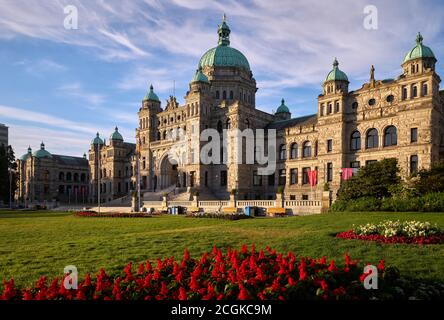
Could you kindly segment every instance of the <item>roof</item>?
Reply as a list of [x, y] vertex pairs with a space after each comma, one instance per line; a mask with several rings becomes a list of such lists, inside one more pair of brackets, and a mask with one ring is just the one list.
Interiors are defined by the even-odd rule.
[[230, 47], [230, 41], [229, 36], [231, 32], [225, 20], [225, 15], [223, 21], [221, 25], [218, 29], [219, 40], [218, 41], [218, 46], [210, 49], [201, 57], [199, 64], [199, 68], [204, 68], [205, 66], [230, 67], [235, 67], [244, 69], [250, 72], [250, 66], [248, 61], [246, 57], [238, 50], [234, 48]]
[[61, 165], [70, 166], [84, 167], [88, 167], [88, 160], [82, 157], [77, 157], [61, 155], [53, 155], [53, 160], [54, 158], [55, 162]]
[[330, 81], [347, 81], [348, 83], [348, 78], [346, 74], [338, 68], [339, 64], [336, 58], [335, 57], [333, 64], [333, 68], [328, 74], [325, 80], [325, 82]]
[[209, 83], [208, 77], [204, 74], [203, 75], [202, 70], [200, 67], [196, 72], [192, 80], [192, 82], [200, 82]]
[[270, 123], [267, 127], [267, 129], [272, 129], [281, 130], [285, 128], [301, 125], [312, 123], [316, 122], [317, 118], [317, 114], [311, 114], [313, 115], [301, 116], [303, 117], [294, 118], [286, 120], [277, 121]]
[[95, 145], [100, 144], [98, 145], [103, 145], [104, 143], [102, 139], [100, 137], [99, 133], [97, 133], [95, 138], [92, 140], [91, 144]]
[[110, 140], [118, 141], [122, 141], [124, 140], [121, 134], [119, 133], [118, 128], [116, 125], [115, 130], [110, 136]]
[[154, 86], [150, 85], [150, 89], [149, 90], [145, 96], [143, 100], [144, 101], [155, 101], [160, 102], [159, 98], [158, 97], [154, 92], [153, 87]]
[[281, 104], [278, 108], [276, 112], [276, 114], [283, 113], [290, 113], [289, 109], [285, 104], [285, 100], [283, 99], [281, 100]]
[[419, 32], [416, 38], [416, 46], [409, 51], [406, 55], [403, 62], [404, 63], [408, 61], [413, 60], [419, 58], [431, 58], [436, 60], [435, 56], [431, 49], [429, 47], [422, 45], [423, 38], [422, 36]]
[[51, 153], [46, 150], [45, 149], [45, 145], [42, 141], [41, 146], [41, 148], [33, 153], [33, 156], [37, 158], [52, 158], [52, 157]]

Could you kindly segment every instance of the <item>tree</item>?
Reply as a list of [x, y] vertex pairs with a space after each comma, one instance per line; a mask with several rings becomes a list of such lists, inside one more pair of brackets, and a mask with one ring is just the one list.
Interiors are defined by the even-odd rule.
[[444, 192], [444, 161], [442, 161], [433, 165], [432, 165], [431, 169], [427, 170], [424, 169], [418, 172], [417, 176], [419, 176], [417, 180], [414, 184], [415, 189], [422, 195], [433, 192]]
[[361, 168], [356, 175], [349, 180], [343, 182], [338, 193], [338, 198], [341, 200], [351, 200], [366, 197], [372, 197], [380, 199], [382, 198], [391, 196], [391, 190], [400, 184], [401, 180], [399, 176], [399, 169], [397, 165], [397, 159], [389, 158], [391, 159], [384, 159], [381, 161], [371, 163], [366, 166]]
[[[10, 191], [10, 178], [12, 179], [11, 184], [11, 194], [13, 195], [17, 187], [17, 175], [15, 171], [17, 169], [17, 165], [16, 165], [14, 152], [11, 146], [5, 147], [0, 147], [0, 201], [3, 201], [5, 203], [9, 203]], [[11, 176], [9, 175], [11, 171]]]

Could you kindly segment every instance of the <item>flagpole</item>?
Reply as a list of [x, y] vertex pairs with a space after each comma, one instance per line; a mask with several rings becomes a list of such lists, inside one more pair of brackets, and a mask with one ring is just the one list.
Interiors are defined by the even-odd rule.
[[137, 212], [140, 212], [141, 204], [141, 195], [140, 176], [140, 131], [138, 131], [137, 142], [137, 151], [136, 155], [137, 167], [137, 189], [138, 205]]

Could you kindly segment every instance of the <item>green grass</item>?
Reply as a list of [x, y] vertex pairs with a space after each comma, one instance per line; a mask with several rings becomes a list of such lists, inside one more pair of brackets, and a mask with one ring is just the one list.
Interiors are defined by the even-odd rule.
[[350, 229], [352, 225], [391, 219], [431, 221], [444, 229], [444, 213], [334, 213], [322, 215], [268, 219], [260, 218], [236, 221], [196, 218], [186, 218], [182, 216], [164, 216], [149, 218], [98, 218], [76, 217], [68, 213], [32, 212], [0, 212], [0, 280], [13, 277], [19, 285], [32, 285], [41, 275], [56, 276], [62, 274], [65, 266], [76, 265], [81, 276], [88, 272], [95, 273], [103, 266], [108, 272], [117, 272], [130, 261], [138, 262], [169, 256], [181, 258], [184, 248], [188, 248], [193, 256], [209, 251], [214, 245], [225, 248], [229, 246], [239, 248], [243, 243], [248, 244], [254, 243], [258, 249], [268, 246], [284, 251], [291, 250], [299, 255], [317, 257], [325, 255], [330, 259], [339, 259], [342, 264], [344, 252], [349, 252], [352, 258], [375, 264], [381, 259], [385, 259], [387, 265], [393, 265], [399, 268], [404, 276], [417, 279], [444, 281], [444, 245], [419, 246], [415, 245], [384, 245], [371, 242], [336, 239], [334, 233]]

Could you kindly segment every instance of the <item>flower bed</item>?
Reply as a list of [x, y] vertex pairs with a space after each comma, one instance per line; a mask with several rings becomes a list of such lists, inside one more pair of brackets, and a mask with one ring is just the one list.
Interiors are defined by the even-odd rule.
[[336, 237], [346, 239], [355, 239], [373, 241], [384, 243], [396, 243], [419, 244], [437, 244], [444, 243], [444, 231], [435, 224], [434, 226], [428, 222], [410, 221], [401, 222], [399, 221], [385, 221], [378, 224], [368, 224], [355, 227], [351, 230], [337, 234]]
[[399, 280], [399, 274], [396, 270], [384, 267], [384, 261], [380, 261], [378, 268], [378, 286], [383, 290], [365, 290], [362, 283], [369, 274], [363, 274], [363, 266], [346, 255], [344, 264], [338, 266], [334, 260], [327, 262], [325, 257], [320, 259], [306, 258], [298, 258], [291, 252], [284, 254], [271, 249], [256, 251], [253, 245], [250, 250], [244, 245], [240, 251], [230, 250], [223, 252], [215, 247], [211, 253], [205, 253], [198, 259], [192, 259], [186, 249], [182, 260], [176, 261], [172, 258], [158, 259], [154, 265], [147, 261], [134, 268], [131, 262], [125, 267], [121, 275], [109, 276], [103, 268], [97, 275], [88, 275], [80, 282], [77, 290], [67, 290], [59, 278], [48, 282], [46, 277], [40, 278], [34, 287], [22, 289], [15, 286], [13, 279], [4, 282], [3, 292], [0, 299], [9, 300], [158, 300], [170, 299], [187, 300], [247, 300], [254, 299], [269, 300], [314, 299], [336, 300], [343, 299], [368, 299], [381, 298], [390, 299], [394, 297], [407, 298], [413, 294], [409, 288], [417, 288], [417, 286], [411, 286], [400, 291], [397, 282], [405, 284]]
[[189, 213], [188, 212], [187, 217], [200, 218], [213, 218], [217, 219], [234, 220], [248, 219], [253, 217], [244, 214], [234, 213], [233, 214], [229, 213], [211, 213], [201, 212], [197, 212], [195, 213]]
[[145, 213], [100, 213], [100, 214], [94, 211], [82, 211], [78, 212], [73, 213], [75, 216], [86, 217], [107, 217], [126, 218], [137, 218], [150, 217], [150, 215]]

